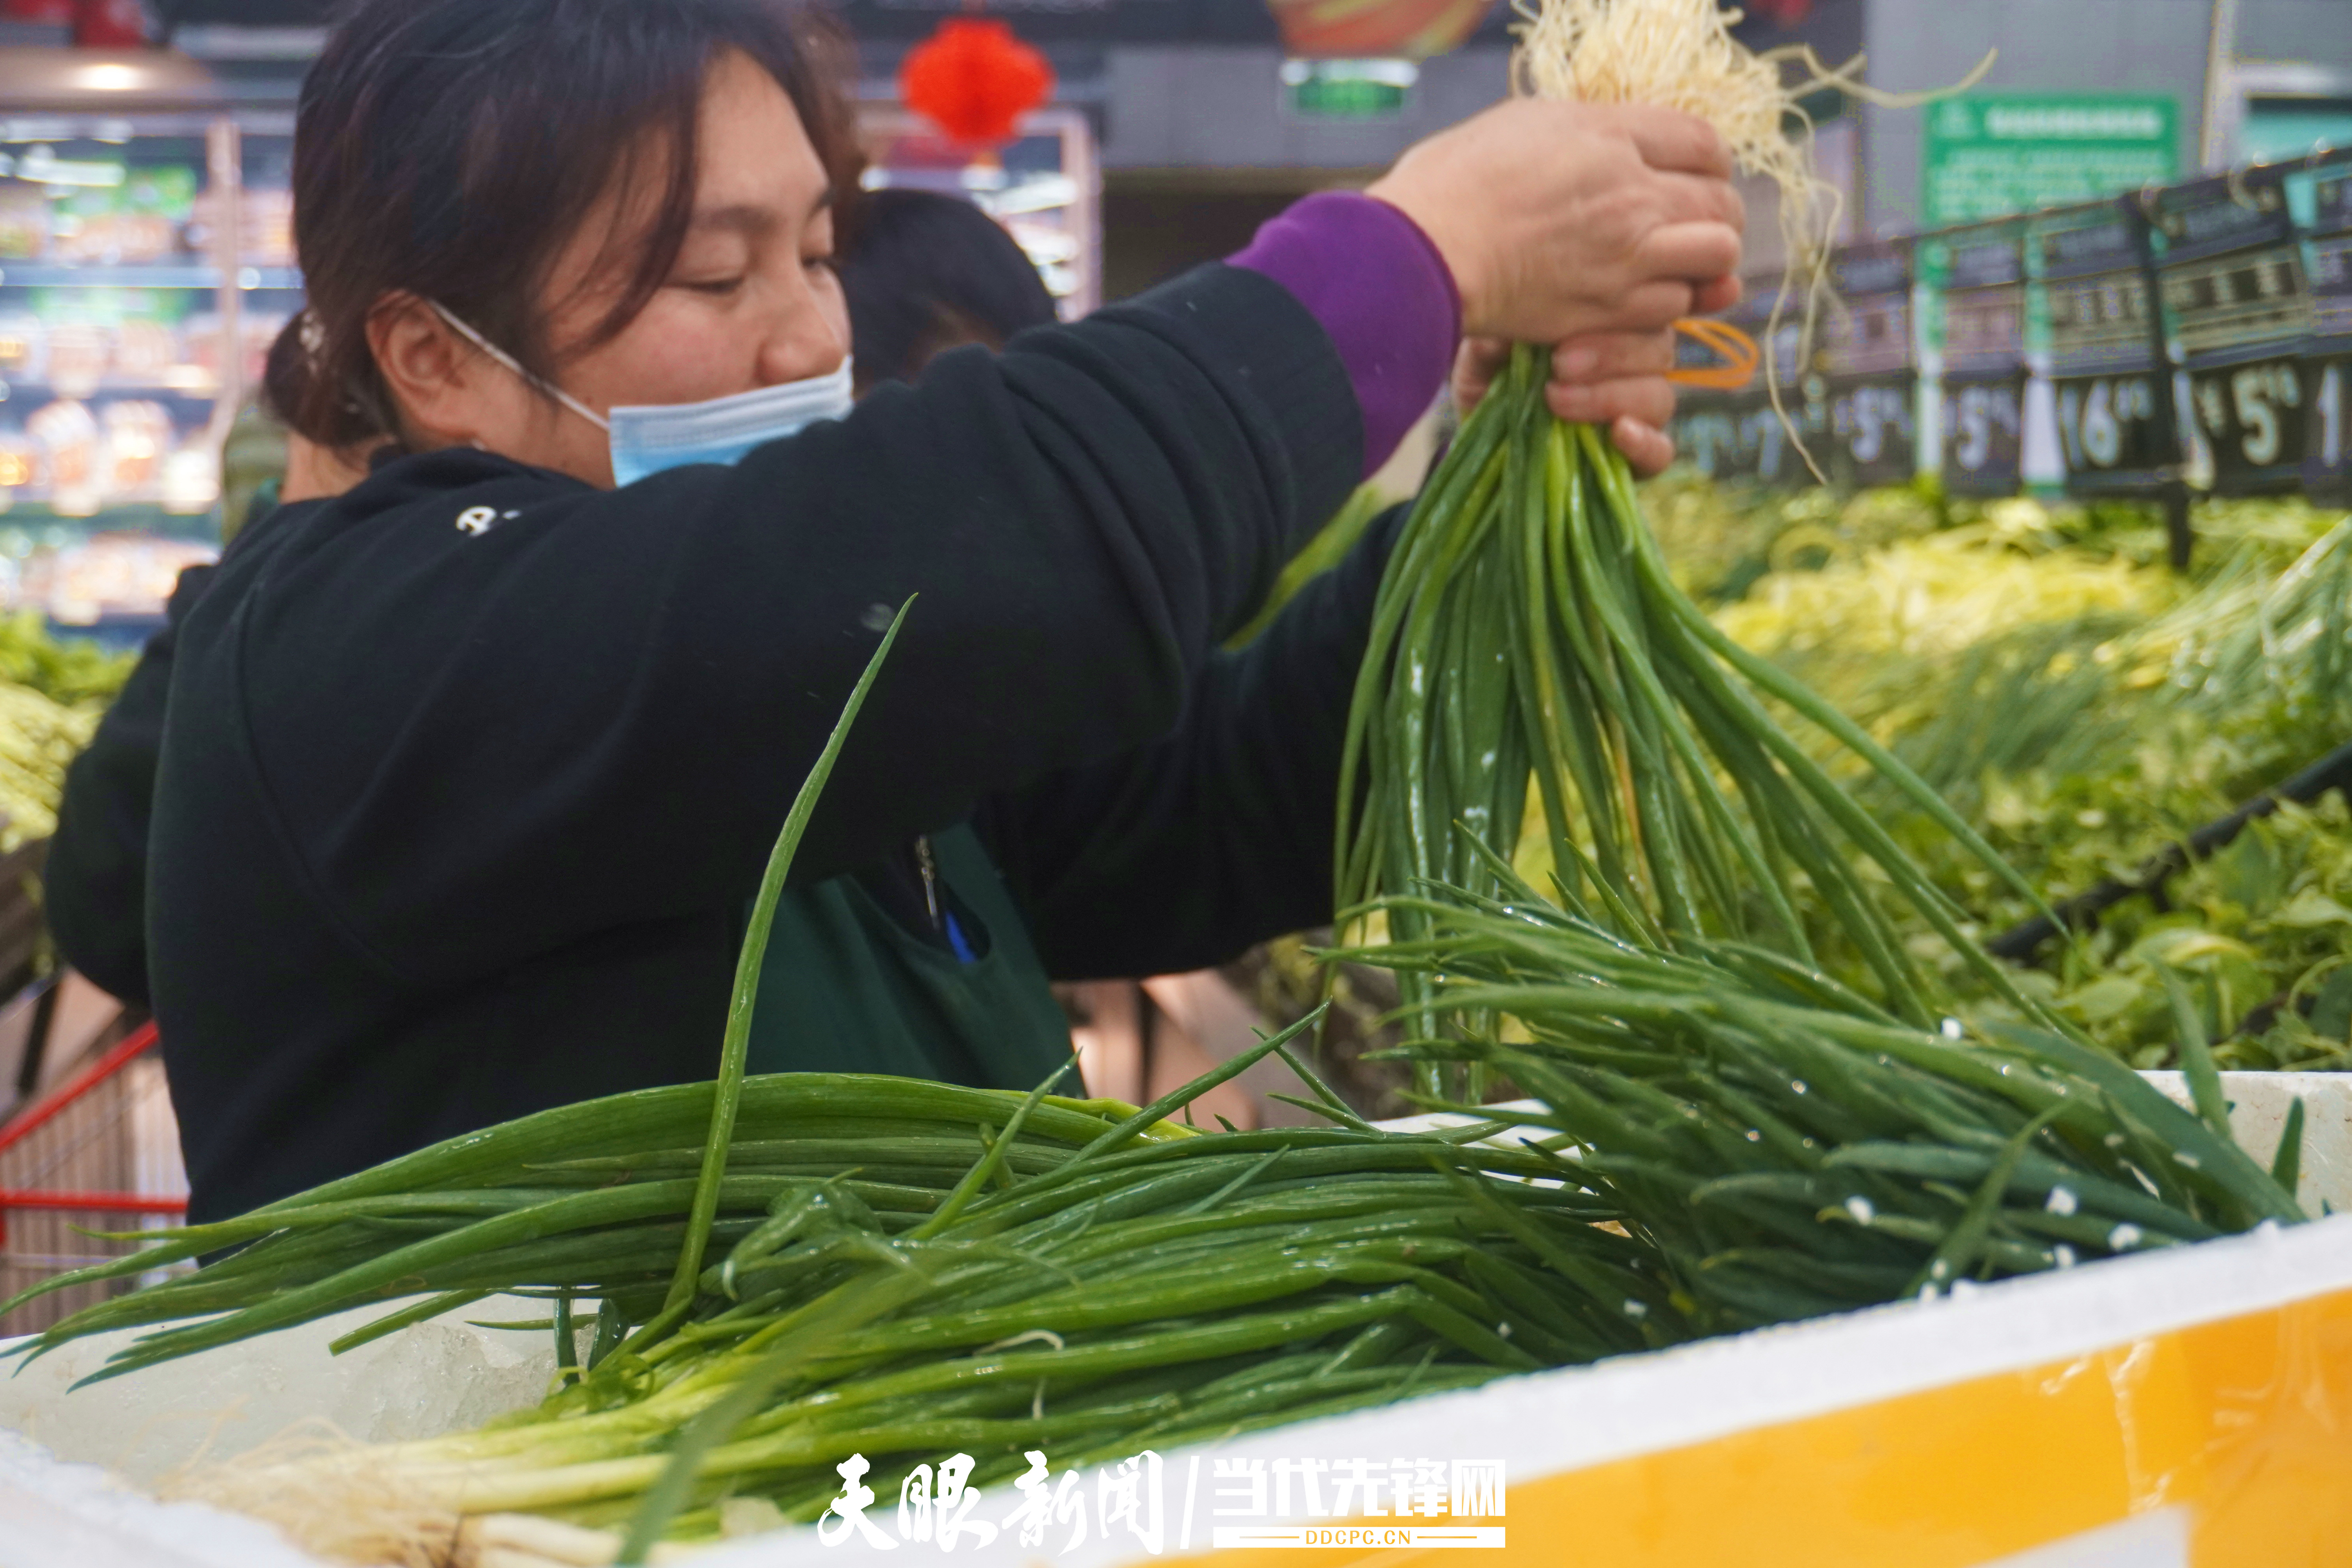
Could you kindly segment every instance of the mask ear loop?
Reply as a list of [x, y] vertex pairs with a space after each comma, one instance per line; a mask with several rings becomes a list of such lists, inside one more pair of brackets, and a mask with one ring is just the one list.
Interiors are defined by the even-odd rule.
[[565, 391], [526, 369], [523, 365], [437, 301], [427, 301], [439, 317], [469, 342], [535, 390], [549, 396], [609, 434], [612, 426], [607, 418], [595, 413]]

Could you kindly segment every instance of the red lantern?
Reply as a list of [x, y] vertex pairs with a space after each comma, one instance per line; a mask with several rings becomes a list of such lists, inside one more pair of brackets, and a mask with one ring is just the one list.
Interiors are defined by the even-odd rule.
[[1055, 76], [1042, 53], [1020, 41], [1006, 22], [990, 17], [956, 16], [944, 19], [935, 32], [908, 54], [898, 74], [902, 100], [938, 124], [950, 138], [964, 143], [994, 144], [1009, 139], [1021, 116], [1045, 100], [1053, 89]]
[[146, 18], [137, 0], [78, 0], [74, 12], [71, 43], [79, 47], [117, 48], [135, 47], [146, 45]]

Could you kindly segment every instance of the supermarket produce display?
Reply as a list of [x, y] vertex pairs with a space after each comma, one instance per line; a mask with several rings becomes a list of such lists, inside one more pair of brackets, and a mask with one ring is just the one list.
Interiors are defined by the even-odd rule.
[[[802, 834], [917, 597], [899, 606], [792, 805], [749, 913], [716, 1079], [585, 1100], [461, 1134], [226, 1220], [114, 1236], [143, 1247], [17, 1295], [139, 1282], [16, 1346], [24, 1365], [107, 1334], [98, 1384], [365, 1309], [337, 1353], [509, 1297], [545, 1309], [473, 1326], [553, 1346], [545, 1396], [483, 1426], [394, 1443], [285, 1442], [173, 1476], [163, 1491], [262, 1518], [320, 1559], [446, 1568], [657, 1562], [793, 1523], [854, 1528], [861, 1479], [882, 1511], [940, 1485], [1030, 1489], [1053, 1460], [1083, 1468], [1254, 1432], [1850, 1313], [1917, 1318], [2039, 1277], [2334, 1235], [2310, 1191], [2305, 1101], [2252, 1147], [2223, 1071], [2352, 1071], [2352, 516], [2293, 494], [2308, 467], [2301, 437], [2267, 449], [2233, 367], [2284, 407], [2306, 309], [2299, 281], [2248, 345], [2204, 331], [2233, 278], [2300, 266], [2292, 214], [2213, 183], [1963, 235], [1931, 258], [1963, 296], [1950, 438], [1988, 442], [1946, 488], [1916, 468], [1915, 245], [1820, 247], [1784, 65], [1742, 49], [1713, 0], [1547, 0], [1514, 69], [1522, 89], [1559, 98], [1683, 104], [1719, 125], [1743, 169], [1782, 186], [1793, 300], [1811, 268], [1846, 299], [1815, 358], [1801, 327], [1770, 357], [1815, 371], [1774, 433], [1841, 483], [1792, 493], [1681, 471], [1644, 487], [1605, 430], [1553, 416], [1541, 350], [1515, 348], [1403, 517], [1349, 706], [1334, 853], [1336, 932], [1315, 963], [1393, 977], [1388, 1052], [1433, 1125], [1374, 1126], [1307, 1069], [1332, 992], [1277, 1017], [1255, 1047], [1141, 1106], [1074, 1093], [1075, 1062], [1026, 1094], [866, 1074], [746, 1072], [765, 943]], [[48, 830], [60, 776], [128, 663], [52, 637], [35, 610], [0, 623], [0, 849]], [[120, 197], [58, 198], [50, 161], [40, 204], [0, 188], [0, 258], [157, 268], [202, 214], [192, 182], [142, 174]], [[2020, 498], [2026, 289], [2131, 277], [2149, 286], [2096, 331], [2060, 311], [2069, 502]], [[169, 446], [130, 399], [95, 418], [67, 384], [18, 456], [52, 511], [83, 507], [59, 443]], [[1200, 1097], [1268, 1058], [1290, 1063], [1318, 1125], [1245, 1131], [1195, 1124]], [[2141, 1478], [2134, 1423], [2180, 1425], [2190, 1373], [2105, 1366], [2137, 1510], [2172, 1483]], [[2187, 321], [2194, 384], [2209, 491], [2189, 504], [2189, 435], [2131, 388], [2162, 386], [2165, 323]], [[1277, 603], [1389, 518], [1364, 490], [1271, 586]], [[112, 370], [173, 355], [156, 319], [104, 349]], [[41, 327], [46, 364], [96, 363], [78, 331]], [[1863, 89], [1809, 60], [1808, 88]]]
[[[2186, 854], [2192, 840], [2337, 750], [2352, 733], [2340, 689], [2352, 518], [2297, 500], [2216, 501], [2195, 509], [2200, 559], [2188, 576], [2171, 572], [2153, 510], [2052, 509], [2023, 500], [1939, 510], [1911, 491], [1851, 502], [1842, 526], [1825, 527], [1809, 500], [1769, 552], [1790, 563], [1716, 609], [1720, 626], [1829, 698], [1905, 758], [2055, 906], [2114, 882], [2138, 889], [2103, 907], [2080, 942], [2035, 942], [2020, 981], [2134, 1066], [2169, 1066], [2175, 1045], [2172, 982], [2184, 987], [2225, 1067], [2342, 1067], [2351, 1056], [2342, 1010], [2351, 980], [2329, 994], [2352, 934], [2335, 902], [2343, 887], [2347, 802], [2323, 786]], [[1857, 780], [1859, 795], [1920, 858], [1989, 943], [2045, 913], [1952, 852], [1933, 825], [1874, 782]], [[1739, 553], [1785, 510], [1758, 497], [1729, 506], [1690, 489], [1678, 497], [1691, 556], [1705, 560], [1710, 531]]]
[[[2161, 986], [2191, 1106], [2176, 1106], [2086, 1035], [2079, 995], [2021, 977], [1980, 944], [1990, 898], [2048, 914], [2045, 892], [1988, 837], [1990, 773], [1927, 731], [1968, 689], [1921, 703], [1916, 685], [1818, 695], [1792, 672], [1803, 659], [1689, 595], [1652, 536], [1626, 461], [1600, 433], [1558, 423], [1543, 405], [1543, 357], [1522, 350], [1465, 425], [1407, 521], [1387, 578], [1352, 711], [1336, 864], [1351, 960], [1396, 971], [1421, 1103], [1472, 1119], [1454, 1132], [1382, 1132], [1301, 1078], [1328, 1128], [1213, 1132], [1171, 1122], [1202, 1090], [1307, 1035], [1318, 1013], [1149, 1107], [845, 1075], [743, 1076], [767, 923], [818, 791], [911, 605], [900, 610], [787, 819], [750, 922], [718, 1081], [591, 1100], [463, 1136], [55, 1282], [61, 1286], [214, 1260], [65, 1320], [25, 1348], [35, 1356], [96, 1331], [146, 1327], [99, 1375], [108, 1379], [366, 1303], [425, 1293], [336, 1342], [345, 1348], [498, 1293], [549, 1300], [547, 1318], [501, 1326], [554, 1336], [558, 1380], [543, 1404], [468, 1434], [223, 1466], [187, 1485], [352, 1563], [570, 1547], [639, 1562], [659, 1542], [718, 1540], [754, 1504], [773, 1523], [825, 1516], [855, 1458], [887, 1494], [952, 1446], [974, 1483], [1024, 1475], [1048, 1444], [1083, 1463], [1742, 1331], [2298, 1222], [2299, 1113], [2264, 1163], [2234, 1142], [2208, 1019], [2179, 976]], [[2132, 595], [2111, 588], [2088, 667], [2120, 666], [2124, 690], [2164, 686], [2156, 650], [2216, 649], [2207, 665], [2331, 689], [2347, 591], [2326, 531], [2281, 569], [2227, 565], [2133, 629], [2115, 625]], [[1711, 4], [1561, 10], [1592, 24], [1570, 43], [1639, 54], [1610, 16], [1720, 30]], [[2179, 721], [2209, 724], [2226, 686], [2209, 672], [2185, 685]], [[2046, 762], [2079, 723], [2000, 758], [2014, 772]], [[1528, 821], [1545, 886], [1512, 867]], [[1991, 653], [1948, 661], [1968, 680], [2008, 668]], [[1742, 604], [1768, 604], [1790, 574], [1755, 581]], [[1504, 1084], [1529, 1098], [1509, 1110], [1482, 1106]]]
[[[2194, 1113], [2179, 1110], [2122, 1066], [2050, 1033], [1912, 1028], [1802, 964], [1744, 944], [1611, 931], [1571, 896], [1552, 907], [1489, 858], [1501, 900], [1442, 889], [1383, 901], [1424, 915], [1423, 935], [1360, 954], [1441, 982], [1423, 1002], [1474, 1019], [1507, 1012], [1534, 1034], [1516, 1047], [1462, 1029], [1416, 1050], [1502, 1066], [1543, 1105], [1440, 1135], [1380, 1132], [1327, 1097], [1332, 1131], [1196, 1133], [1165, 1119], [1312, 1024], [1301, 1024], [1145, 1109], [846, 1075], [741, 1076], [767, 922], [819, 789], [898, 629], [892, 626], [785, 825], [751, 920], [719, 1080], [565, 1107], [457, 1139], [57, 1282], [62, 1287], [236, 1247], [196, 1272], [79, 1313], [23, 1347], [33, 1354], [112, 1327], [166, 1324], [115, 1355], [108, 1377], [397, 1293], [435, 1292], [338, 1340], [346, 1348], [495, 1293], [547, 1296], [557, 1348], [560, 1386], [538, 1410], [446, 1439], [225, 1467], [192, 1483], [196, 1494], [268, 1518], [313, 1548], [352, 1562], [441, 1562], [452, 1540], [515, 1540], [509, 1512], [626, 1534], [605, 1543], [635, 1561], [658, 1540], [719, 1537], [729, 1504], [761, 1501], [778, 1522], [825, 1513], [840, 1461], [860, 1455], [899, 1481], [943, 1443], [976, 1453], [975, 1479], [1023, 1473], [1045, 1443], [1102, 1458], [1795, 1318], [2305, 1217], [2294, 1199], [2300, 1119], [2292, 1117], [2268, 1172], [2236, 1147], [2209, 1053], [2189, 1053]], [[1554, 1134], [1521, 1149], [1483, 1147], [1487, 1135], [1530, 1121]], [[579, 1360], [572, 1300], [595, 1298], [594, 1346]]]

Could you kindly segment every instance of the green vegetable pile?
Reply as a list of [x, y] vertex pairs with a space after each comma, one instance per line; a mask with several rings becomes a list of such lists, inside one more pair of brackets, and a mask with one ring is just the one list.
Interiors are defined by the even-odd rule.
[[[1079, 1465], [1659, 1343], [1618, 1304], [1665, 1289], [1645, 1249], [1591, 1223], [1622, 1216], [1581, 1189], [1529, 1184], [1558, 1164], [1536, 1151], [1477, 1146], [1498, 1124], [1408, 1137], [1361, 1126], [1197, 1134], [1165, 1119], [1214, 1082], [1282, 1044], [1280, 1039], [1145, 1110], [849, 1074], [747, 1079], [700, 1268], [673, 1300], [715, 1097], [710, 1084], [658, 1089], [547, 1111], [402, 1159], [236, 1220], [174, 1232], [162, 1247], [74, 1277], [87, 1280], [251, 1242], [210, 1267], [86, 1310], [44, 1335], [43, 1348], [108, 1329], [166, 1324], [117, 1354], [106, 1377], [400, 1294], [433, 1292], [337, 1341], [339, 1352], [496, 1292], [550, 1298], [551, 1330], [567, 1373], [545, 1405], [477, 1432], [242, 1478], [258, 1503], [276, 1494], [305, 1507], [288, 1525], [317, 1540], [306, 1500], [343, 1464], [404, 1483], [418, 1503], [476, 1516], [524, 1509], [583, 1527], [625, 1527], [682, 1451], [704, 1454], [692, 1483], [663, 1497], [648, 1536], [716, 1536], [722, 1499], [763, 1498], [786, 1519], [814, 1520], [841, 1487], [835, 1465], [863, 1452], [886, 1496], [910, 1468], [960, 1449], [980, 1457], [974, 1484], [1021, 1473], [1031, 1447]], [[339, 1528], [383, 1526], [338, 1504]], [[601, 1300], [574, 1323], [572, 1301]]]
[[[2352, 737], [2352, 528], [2340, 514], [2283, 501], [2216, 503], [2198, 509], [2199, 563], [2185, 580], [2165, 567], [2156, 530], [2019, 502], [2000, 503], [1974, 522], [1761, 579], [1717, 616], [1728, 631], [1827, 695], [1913, 766], [2053, 904], [2111, 879], [2135, 882], [2149, 859]], [[2327, 989], [2352, 954], [2352, 842], [2343, 801], [2332, 795], [2255, 823], [2224, 851], [2108, 910], [2081, 943], [2047, 942], [2025, 984], [2102, 1045], [2139, 1067], [2173, 1066], [2178, 1044], [2171, 988], [2184, 984], [2224, 1067], [2257, 1068], [2352, 1066], [2345, 1026], [2352, 979]], [[1894, 792], [1847, 765], [1858, 794], [1969, 918], [1970, 934], [1986, 940], [2035, 912]], [[1900, 914], [1911, 950], [1951, 971], [1925, 923]]]
[[85, 639], [64, 641], [50, 636], [37, 612], [28, 610], [0, 617], [0, 852], [53, 834], [67, 766], [89, 742], [106, 706], [135, 664], [135, 655], [111, 653]]

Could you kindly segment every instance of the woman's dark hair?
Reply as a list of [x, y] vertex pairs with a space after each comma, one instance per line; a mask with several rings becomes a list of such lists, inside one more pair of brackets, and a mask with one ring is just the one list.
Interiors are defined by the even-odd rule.
[[887, 380], [914, 381], [925, 363], [944, 348], [976, 341], [998, 348], [1019, 331], [1055, 320], [1055, 303], [1034, 265], [1008, 232], [972, 204], [950, 195], [922, 190], [885, 188], [865, 195], [838, 263], [851, 321], [856, 380], [860, 390]]
[[840, 34], [814, 13], [780, 0], [362, 0], [337, 29], [306, 79], [299, 105], [293, 172], [296, 246], [309, 300], [271, 350], [265, 386], [269, 404], [295, 431], [333, 447], [399, 439], [397, 415], [366, 340], [367, 317], [385, 294], [404, 290], [440, 303], [542, 375], [551, 369], [541, 289], [562, 248], [605, 191], [659, 182], [649, 245], [634, 261], [628, 286], [585, 346], [610, 340], [641, 310], [673, 266], [693, 209], [699, 105], [709, 68], [726, 50], [740, 51], [769, 71], [787, 94], [840, 193], [856, 193], [855, 132], [835, 68], [845, 58]]

